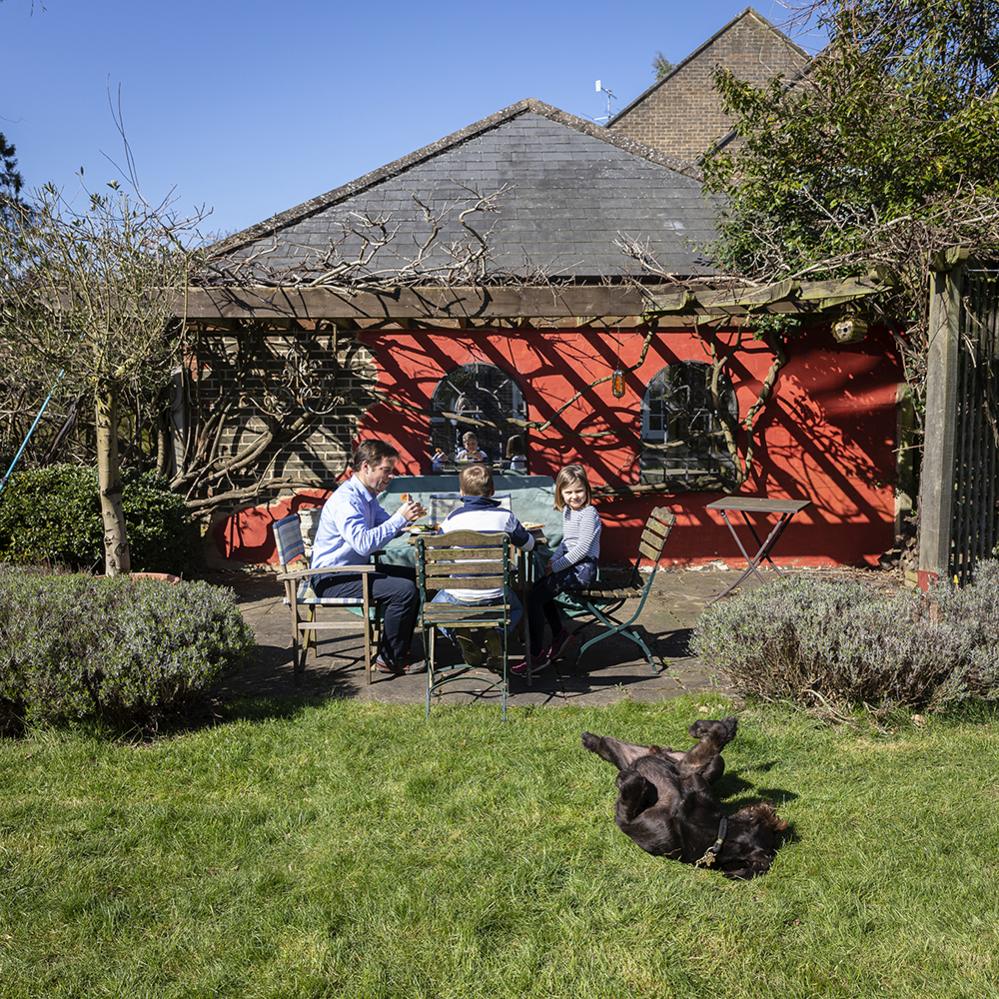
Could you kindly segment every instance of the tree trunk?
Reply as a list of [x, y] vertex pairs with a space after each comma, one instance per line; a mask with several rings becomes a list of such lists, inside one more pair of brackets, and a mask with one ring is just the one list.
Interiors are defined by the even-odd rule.
[[96, 425], [96, 443], [101, 514], [104, 528], [105, 570], [108, 576], [130, 572], [130, 556], [127, 538], [125, 517], [122, 506], [122, 492], [118, 449], [117, 386], [112, 382], [103, 382], [98, 385], [95, 395]]

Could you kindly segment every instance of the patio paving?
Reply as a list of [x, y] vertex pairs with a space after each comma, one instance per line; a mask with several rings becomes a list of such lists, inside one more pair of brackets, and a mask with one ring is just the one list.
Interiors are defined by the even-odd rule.
[[[530, 689], [522, 679], [511, 678], [510, 706], [539, 705], [600, 705], [627, 698], [644, 702], [665, 700], [684, 693], [709, 690], [732, 692], [725, 678], [690, 654], [688, 644], [692, 627], [708, 602], [738, 576], [735, 571], [708, 568], [662, 570], [658, 574], [639, 625], [661, 668], [653, 673], [634, 643], [615, 637], [592, 647], [581, 662], [560, 660], [557, 671], [550, 668], [536, 677]], [[256, 635], [258, 646], [249, 666], [227, 680], [219, 693], [225, 698], [246, 696], [312, 699], [327, 697], [349, 697], [364, 701], [422, 704], [425, 696], [426, 674], [391, 677], [376, 674], [370, 687], [365, 681], [360, 633], [340, 632], [320, 644], [320, 656], [311, 654], [303, 676], [295, 678], [291, 663], [289, 614], [283, 603], [279, 584], [269, 575], [257, 574], [226, 580], [237, 592], [241, 610]], [[484, 681], [471, 678], [453, 686], [436, 703], [447, 704], [479, 700], [498, 704], [498, 693], [477, 694]], [[419, 630], [414, 648], [419, 651]]]

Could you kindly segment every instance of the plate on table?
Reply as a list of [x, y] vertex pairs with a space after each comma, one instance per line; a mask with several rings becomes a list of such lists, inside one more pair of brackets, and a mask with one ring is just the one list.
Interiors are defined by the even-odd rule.
[[545, 525], [544, 523], [539, 523], [529, 522], [522, 525], [526, 530], [530, 532], [539, 531], [544, 529]]
[[434, 525], [411, 525], [405, 529], [412, 535], [417, 536], [424, 534], [428, 534], [435, 533], [437, 529]]

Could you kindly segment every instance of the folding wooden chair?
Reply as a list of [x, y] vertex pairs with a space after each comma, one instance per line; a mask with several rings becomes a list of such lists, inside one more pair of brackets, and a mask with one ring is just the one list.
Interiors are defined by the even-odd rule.
[[[577, 653], [580, 659], [591, 646], [619, 634], [639, 646], [651, 668], [656, 672], [656, 665], [646, 642], [634, 627], [640, 616], [649, 596], [655, 576], [660, 566], [664, 547], [675, 521], [675, 516], [668, 508], [660, 507], [653, 510], [647, 520], [641, 536], [637, 555], [628, 575], [623, 580], [601, 579], [587, 589], [565, 591], [559, 598], [570, 615], [581, 623], [572, 630], [574, 634], [593, 624], [598, 625], [598, 633], [583, 644]], [[651, 570], [646, 574], [639, 571], [643, 558], [652, 561]], [[621, 611], [631, 601], [630, 615], [625, 619]]]
[[[422, 604], [420, 615], [427, 666], [426, 713], [429, 718], [432, 695], [443, 687], [483, 665], [487, 661], [489, 645], [499, 645], [500, 673], [489, 672], [490, 681], [478, 694], [499, 686], [501, 695], [502, 718], [506, 720], [508, 692], [508, 628], [512, 617], [509, 599], [510, 568], [509, 545], [507, 536], [469, 531], [455, 531], [447, 534], [419, 536], [418, 541], [417, 577]], [[475, 663], [465, 661], [451, 667], [439, 667], [436, 655], [436, 634], [438, 630], [486, 632], [481, 658]], [[432, 601], [434, 594], [441, 589], [482, 590], [499, 589], [502, 597], [484, 604], [462, 604]], [[492, 641], [493, 628], [497, 642]], [[475, 635], [476, 642], [483, 638]]]
[[[373, 652], [378, 642], [377, 608], [371, 596], [369, 575], [376, 570], [374, 565], [360, 565], [312, 569], [305, 564], [305, 554], [299, 514], [293, 514], [275, 522], [272, 527], [277, 552], [282, 571], [278, 578], [285, 586], [285, 602], [291, 613], [294, 672], [299, 675], [304, 670], [310, 646], [317, 648], [318, 631], [356, 630], [359, 623], [341, 620], [318, 620], [319, 607], [343, 607], [360, 614], [364, 640], [364, 657], [367, 682], [371, 684]], [[312, 577], [329, 573], [361, 576], [362, 596], [358, 598], [334, 597], [318, 597], [312, 589]], [[294, 565], [301, 558], [302, 564]]]

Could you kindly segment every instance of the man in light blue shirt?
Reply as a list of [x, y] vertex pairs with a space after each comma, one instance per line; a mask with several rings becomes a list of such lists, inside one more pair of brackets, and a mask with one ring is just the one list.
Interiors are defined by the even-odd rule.
[[[368, 440], [359, 445], [352, 458], [353, 476], [336, 489], [323, 507], [313, 547], [311, 568], [369, 564], [373, 553], [395, 537], [408, 525], [427, 513], [419, 503], [407, 500], [391, 517], [377, 501], [377, 495], [387, 487], [394, 474], [398, 452], [382, 441]], [[371, 594], [383, 613], [382, 646], [373, 666], [380, 672], [399, 674], [409, 670], [409, 652], [419, 606], [414, 568], [399, 566], [380, 566], [378, 571], [369, 575]], [[313, 587], [318, 596], [361, 598], [362, 593], [361, 575], [328, 574], [314, 576]]]

